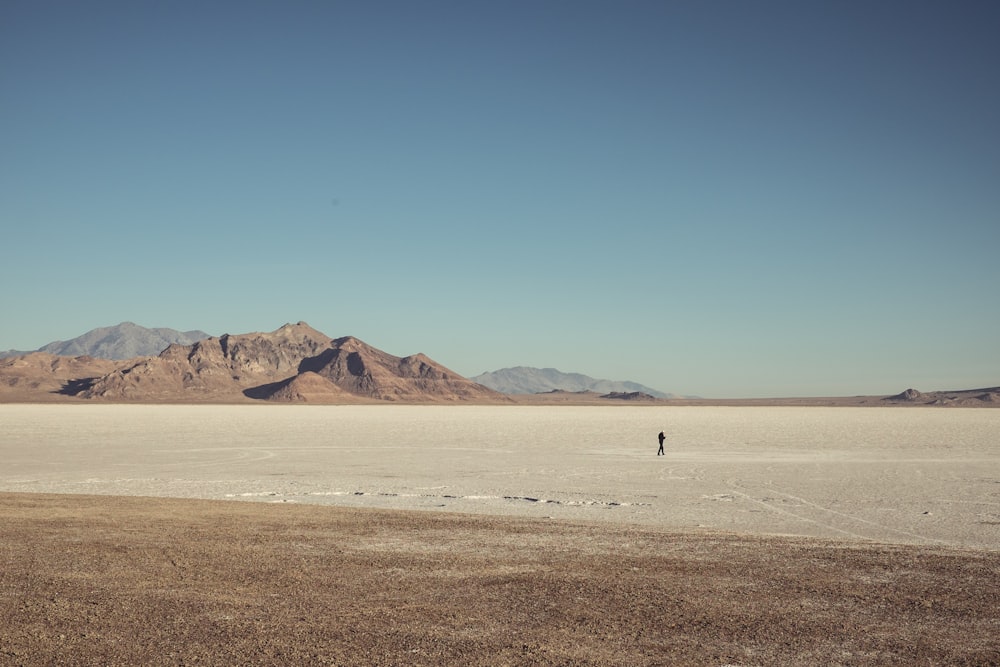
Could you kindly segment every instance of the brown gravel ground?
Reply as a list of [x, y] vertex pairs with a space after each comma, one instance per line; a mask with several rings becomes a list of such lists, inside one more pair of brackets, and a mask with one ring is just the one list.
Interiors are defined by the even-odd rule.
[[0, 665], [1000, 665], [1000, 552], [723, 534], [670, 532], [638, 527], [460, 515], [214, 501], [0, 493]]

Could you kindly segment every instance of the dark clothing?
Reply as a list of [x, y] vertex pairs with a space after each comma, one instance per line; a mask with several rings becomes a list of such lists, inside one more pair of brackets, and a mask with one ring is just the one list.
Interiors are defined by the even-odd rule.
[[657, 455], [665, 455], [664, 448], [665, 434], [661, 431], [658, 436], [659, 443], [659, 447]]

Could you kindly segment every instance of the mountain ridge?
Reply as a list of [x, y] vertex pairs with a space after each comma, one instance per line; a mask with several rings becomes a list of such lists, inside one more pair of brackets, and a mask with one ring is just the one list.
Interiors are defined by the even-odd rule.
[[44, 352], [56, 355], [73, 357], [86, 356], [100, 359], [125, 360], [137, 357], [157, 355], [171, 344], [190, 344], [209, 337], [208, 333], [198, 330], [184, 332], [169, 328], [146, 328], [129, 321], [125, 321], [116, 325], [93, 329], [81, 335], [66, 341], [54, 341], [31, 351], [8, 350], [0, 353], [0, 358], [25, 355], [34, 352]]

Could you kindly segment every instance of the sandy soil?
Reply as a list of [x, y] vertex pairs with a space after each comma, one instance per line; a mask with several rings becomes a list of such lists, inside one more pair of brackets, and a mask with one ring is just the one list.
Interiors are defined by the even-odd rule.
[[1000, 655], [1000, 552], [710, 533], [697, 534], [606, 524], [365, 509], [190, 500], [0, 493], [0, 665], [258, 664], [403, 665], [834, 665], [999, 664]]

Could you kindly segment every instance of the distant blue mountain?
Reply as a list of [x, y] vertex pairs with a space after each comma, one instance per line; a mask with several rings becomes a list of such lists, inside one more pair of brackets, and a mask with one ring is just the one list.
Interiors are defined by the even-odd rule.
[[537, 368], [520, 366], [484, 373], [469, 379], [500, 392], [508, 394], [534, 394], [560, 390], [572, 392], [589, 391], [605, 394], [616, 392], [629, 393], [640, 392], [659, 398], [676, 398], [674, 394], [666, 393], [634, 382], [597, 379], [577, 373], [564, 373], [553, 368]]
[[157, 355], [171, 344], [189, 345], [209, 337], [207, 333], [198, 330], [183, 332], [167, 328], [159, 328], [149, 329], [130, 322], [124, 322], [115, 326], [94, 329], [82, 335], [67, 341], [55, 341], [33, 351], [24, 351], [10, 350], [6, 352], [0, 352], [0, 357], [18, 356], [32, 352], [45, 352], [62, 356], [87, 356], [115, 360], [131, 359], [136, 357]]

